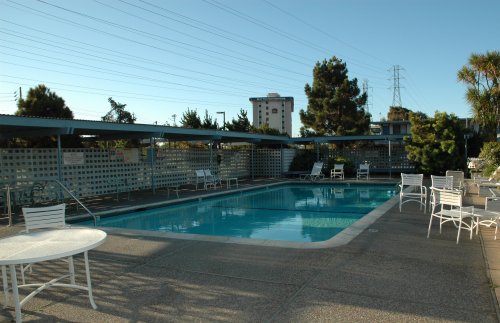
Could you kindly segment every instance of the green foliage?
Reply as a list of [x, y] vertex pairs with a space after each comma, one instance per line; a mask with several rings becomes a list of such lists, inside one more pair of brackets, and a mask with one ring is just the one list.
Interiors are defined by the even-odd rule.
[[418, 172], [437, 175], [443, 174], [448, 170], [463, 169], [465, 165], [464, 154], [464, 129], [458, 117], [442, 112], [436, 112], [434, 118], [429, 118], [421, 113], [410, 113], [411, 133], [411, 137], [404, 137], [407, 144], [405, 147], [408, 154], [408, 159], [414, 162]]
[[[360, 94], [360, 90], [357, 84], [357, 78], [349, 80], [346, 64], [336, 57], [332, 57], [329, 61], [324, 60], [323, 63], [317, 62], [313, 70], [313, 85], [305, 84], [305, 92], [308, 97], [308, 102], [307, 111], [300, 110], [300, 119], [304, 126], [301, 130], [301, 134], [306, 135], [311, 135], [314, 133], [317, 135], [354, 135], [367, 134], [369, 130], [370, 114], [365, 111], [363, 107], [367, 99], [367, 93]], [[308, 130], [309, 127], [312, 131]]]
[[247, 116], [247, 112], [245, 110], [241, 109], [240, 108], [240, 112], [237, 116], [237, 119], [232, 119], [231, 123], [227, 122], [225, 126], [230, 131], [246, 132], [250, 132], [251, 126]]
[[110, 111], [106, 115], [102, 117], [102, 121], [118, 123], [122, 124], [126, 123], [131, 124], [135, 123], [136, 119], [135, 115], [125, 110], [126, 104], [122, 104], [113, 100], [111, 96], [107, 99], [111, 106]]
[[390, 108], [387, 116], [387, 120], [390, 121], [400, 121], [409, 120], [409, 115], [412, 111], [406, 108], [402, 107], [394, 106], [390, 106]]
[[205, 115], [202, 123], [201, 124], [201, 128], [206, 129], [213, 129], [215, 130], [219, 128], [218, 124], [216, 120], [214, 121], [211, 116], [210, 117], [207, 110], [205, 110]]
[[265, 134], [272, 135], [283, 135], [279, 130], [274, 128], [270, 128], [268, 124], [261, 124], [261, 126], [259, 127], [255, 127], [251, 126], [250, 128], [250, 132], [255, 133]]
[[200, 118], [198, 115], [196, 110], [191, 110], [188, 108], [189, 109], [185, 112], [184, 112], [180, 121], [182, 127], [187, 128], [199, 129], [202, 127], [202, 123]]
[[496, 137], [497, 129], [500, 129], [500, 51], [492, 51], [485, 54], [472, 54], [469, 59], [468, 65], [464, 66], [458, 73], [458, 80], [466, 84], [467, 87], [466, 98], [471, 106], [474, 118], [481, 126], [481, 131], [483, 131], [488, 141], [495, 141]]
[[29, 116], [53, 118], [73, 119], [73, 114], [69, 107], [67, 107], [64, 100], [44, 85], [40, 83], [37, 87], [29, 89], [26, 99], [20, 99], [18, 102], [18, 109], [15, 114], [18, 116]]
[[480, 158], [484, 159], [485, 162], [484, 175], [489, 176], [500, 166], [500, 142], [486, 142], [483, 146], [479, 155]]
[[[14, 114], [18, 116], [25, 116], [51, 118], [73, 119], [73, 113], [69, 107], [67, 107], [64, 100], [44, 85], [40, 84], [34, 88], [30, 88], [25, 99], [19, 99], [18, 104], [18, 109]], [[2, 146], [33, 148], [53, 148], [57, 147], [57, 136], [46, 136], [42, 137], [18, 138], [1, 143]], [[63, 147], [68, 147], [77, 148], [83, 146], [79, 135], [63, 135], [61, 138], [61, 143]]]
[[[126, 105], [115, 101], [112, 97], [108, 97], [108, 102], [110, 103], [111, 109], [101, 119], [106, 122], [110, 122], [124, 124], [134, 124], [136, 120], [135, 114], [129, 112], [125, 110]], [[132, 148], [139, 147], [140, 143], [138, 139], [132, 139], [128, 140], [124, 139], [115, 140], [106, 142], [105, 146], [109, 148], [109, 147], [120, 148]]]
[[290, 171], [304, 171], [306, 172], [311, 170], [316, 160], [316, 154], [314, 151], [306, 150], [299, 150], [292, 161], [289, 168]]

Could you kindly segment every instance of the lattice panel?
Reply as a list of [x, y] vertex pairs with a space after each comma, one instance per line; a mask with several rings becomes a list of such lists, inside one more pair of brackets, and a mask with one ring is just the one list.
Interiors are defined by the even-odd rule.
[[254, 176], [263, 177], [280, 177], [282, 173], [281, 150], [279, 149], [259, 149], [254, 151]]

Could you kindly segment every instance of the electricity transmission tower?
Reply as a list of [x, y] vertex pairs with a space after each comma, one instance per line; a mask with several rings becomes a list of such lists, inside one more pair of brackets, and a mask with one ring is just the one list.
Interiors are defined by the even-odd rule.
[[391, 78], [393, 81], [393, 101], [392, 106], [398, 107], [402, 107], [401, 97], [400, 92], [400, 77], [399, 72], [400, 70], [404, 70], [401, 66], [397, 65], [394, 65], [392, 69], [393, 71], [393, 75]]

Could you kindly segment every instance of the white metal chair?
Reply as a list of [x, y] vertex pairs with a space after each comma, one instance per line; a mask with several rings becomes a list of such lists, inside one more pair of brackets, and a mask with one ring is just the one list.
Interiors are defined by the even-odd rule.
[[409, 174], [401, 173], [401, 179], [400, 190], [399, 209], [401, 213], [403, 203], [412, 201], [420, 203], [420, 209], [424, 208], [424, 213], [426, 212], [427, 192], [427, 188], [423, 184], [423, 174]]
[[478, 208], [474, 207], [473, 212], [475, 220], [476, 234], [478, 234], [479, 226], [480, 225], [491, 227], [493, 225], [495, 225], [495, 234], [494, 239], [496, 240], [497, 233], [499, 224], [500, 212], [500, 197], [485, 197], [485, 208], [483, 209]]
[[[473, 211], [473, 207], [462, 207], [463, 196], [460, 191], [443, 189], [439, 189], [431, 187], [435, 201], [432, 210], [428, 230], [427, 238], [429, 238], [432, 225], [433, 217], [439, 219], [440, 229], [440, 234], [442, 231], [442, 224], [451, 221], [458, 229], [456, 244], [459, 243], [460, 234], [462, 229], [470, 230], [470, 239], [472, 239], [473, 230], [475, 226]], [[465, 221], [468, 217], [471, 219], [470, 224]]]
[[464, 184], [464, 172], [462, 171], [455, 171], [447, 170], [446, 172], [446, 176], [452, 176], [453, 178], [453, 189], [461, 190], [464, 195], [466, 192]]
[[336, 178], [338, 178], [342, 180], [344, 180], [344, 164], [334, 164], [334, 168], [332, 169], [331, 170], [330, 177], [332, 180]]
[[[34, 230], [61, 228], [67, 227], [65, 220], [65, 214], [66, 204], [62, 203], [54, 206], [30, 208], [22, 208], [22, 211], [25, 222], [25, 232], [28, 233]], [[31, 270], [32, 263], [25, 265], [21, 265], [21, 278], [24, 285], [25, 282], [25, 278], [24, 274], [28, 269]], [[73, 258], [71, 255], [68, 259], [70, 268], [70, 272], [74, 275]]]
[[202, 183], [204, 187], [204, 189], [206, 189], [206, 185], [205, 176], [204, 170], [195, 170], [196, 178], [196, 190], [198, 190], [198, 184]]
[[304, 174], [300, 175], [300, 178], [305, 180], [306, 179], [315, 180], [319, 180], [319, 179], [324, 177], [323, 173], [322, 175], [323, 162], [315, 162], [312, 169], [310, 174]]
[[218, 183], [222, 188], [222, 179], [217, 176], [213, 174], [212, 174], [210, 169], [206, 169], [204, 170], [205, 178], [205, 188], [208, 188], [208, 186], [213, 186], [214, 188], [215, 189]]
[[[453, 188], [453, 177], [451, 176], [443, 176], [431, 175], [431, 187], [437, 188], [440, 189], [447, 189], [452, 190]], [[431, 210], [434, 203], [434, 198], [432, 190], [431, 189], [430, 197], [430, 201], [429, 206]]]
[[357, 180], [364, 178], [368, 180], [370, 179], [370, 168], [368, 163], [363, 163], [365, 164], [360, 164], [358, 169], [357, 170], [357, 176], [356, 174]]

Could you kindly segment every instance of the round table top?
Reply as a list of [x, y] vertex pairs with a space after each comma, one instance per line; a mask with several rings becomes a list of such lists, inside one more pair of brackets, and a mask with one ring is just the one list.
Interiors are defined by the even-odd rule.
[[101, 230], [89, 228], [66, 228], [64, 229], [59, 229], [35, 231], [29, 233], [25, 233], [0, 239], [0, 265], [6, 265], [38, 262], [66, 257], [87, 251], [101, 245], [105, 241], [107, 234]]

